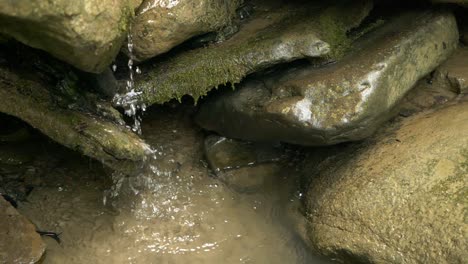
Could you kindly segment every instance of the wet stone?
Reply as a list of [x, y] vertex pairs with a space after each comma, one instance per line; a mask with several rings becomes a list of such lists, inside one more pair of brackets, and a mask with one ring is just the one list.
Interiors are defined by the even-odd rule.
[[329, 145], [343, 142], [360, 140], [369, 136], [384, 122], [394, 115], [394, 108], [398, 103], [416, 83], [420, 79], [432, 71], [452, 54], [458, 45], [458, 32], [454, 16], [447, 12], [422, 11], [403, 14], [392, 18], [379, 27], [357, 41], [351, 53], [335, 64], [319, 67], [312, 65], [299, 66], [273, 73], [264, 77], [255, 77], [242, 83], [235, 91], [229, 91], [210, 98], [202, 105], [196, 119], [199, 125], [206, 129], [228, 137], [247, 140], [278, 141], [304, 145]]
[[306, 216], [309, 220], [306, 235], [308, 241], [314, 251], [345, 263], [351, 262], [360, 263], [464, 263], [468, 257], [466, 240], [468, 232], [466, 217], [468, 203], [467, 196], [468, 150], [468, 100], [466, 96], [461, 101], [426, 111], [387, 126], [369, 140], [340, 147], [336, 153], [317, 163], [310, 160], [305, 160], [304, 176], [309, 179], [306, 196]]
[[137, 10], [135, 19], [132, 24], [131, 33], [133, 40], [133, 54], [137, 61], [142, 61], [168, 51], [179, 44], [194, 36], [209, 32], [217, 31], [229, 24], [235, 15], [235, 11], [242, 1], [238, 0], [231, 1], [217, 0], [187, 0], [173, 1], [145, 0]]
[[0, 195], [0, 217], [1, 221], [0, 228], [0, 263], [35, 263], [39, 261], [45, 250], [45, 245], [40, 236], [36, 233], [36, 229], [34, 225], [17, 211], [11, 204], [4, 200], [5, 199]]
[[244, 167], [226, 171], [220, 172], [217, 175], [219, 180], [223, 182], [230, 188], [238, 192], [243, 193], [255, 193], [257, 192], [266, 186], [268, 186], [268, 181], [273, 182], [273, 179], [279, 175], [282, 170], [282, 165], [275, 163], [267, 163], [265, 164], [259, 164], [254, 166]]
[[262, 163], [278, 161], [282, 159], [284, 154], [280, 146], [276, 146], [269, 144], [254, 143], [235, 140], [215, 135], [210, 135], [205, 138], [204, 151], [205, 156], [212, 170], [216, 172], [227, 170], [236, 169], [249, 166], [253, 166]]
[[135, 80], [135, 84], [142, 92], [138, 99], [147, 105], [166, 102], [174, 98], [180, 99], [183, 95], [190, 95], [196, 100], [214, 88], [223, 85], [238, 83], [249, 74], [266, 69], [277, 64], [284, 63], [304, 58], [326, 58], [335, 59], [341, 55], [346, 48], [349, 41], [345, 33], [352, 28], [357, 27], [366, 16], [372, 7], [372, 1], [361, 0], [339, 5], [322, 4], [318, 5], [298, 5], [290, 3], [284, 4], [277, 7], [259, 7], [248, 21], [240, 27], [238, 32], [223, 42], [211, 44], [205, 47], [179, 53], [163, 61], [159, 61], [147, 69]]
[[450, 58], [439, 67], [435, 73], [435, 75], [439, 82], [448, 82], [452, 89], [458, 93], [464, 94], [468, 93], [468, 47], [462, 47], [457, 50]]
[[94, 0], [76, 0], [72, 6], [68, 0], [40, 1], [20, 0], [16, 1], [0, 1], [0, 33], [10, 36], [29, 46], [43, 50], [64, 61], [84, 71], [98, 73], [102, 72], [112, 61], [118, 53], [126, 35], [127, 26], [133, 11], [131, 6], [127, 0], [108, 1]]

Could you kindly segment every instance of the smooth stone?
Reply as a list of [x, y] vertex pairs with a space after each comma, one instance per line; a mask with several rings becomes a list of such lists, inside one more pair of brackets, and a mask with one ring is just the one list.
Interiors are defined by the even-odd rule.
[[137, 61], [143, 61], [166, 52], [185, 41], [194, 36], [205, 33], [219, 30], [230, 23], [242, 1], [238, 0], [231, 1], [219, 0], [185, 0], [173, 1], [145, 0], [139, 7], [131, 28], [131, 35], [133, 39], [133, 55]]
[[249, 142], [245, 142], [226, 138], [215, 135], [210, 135], [205, 138], [204, 147], [204, 153], [210, 167], [214, 172], [256, 165], [260, 163], [271, 162], [277, 161], [283, 158], [283, 152], [279, 147], [268, 144], [261, 144]]
[[45, 250], [45, 245], [40, 236], [36, 232], [36, 228], [30, 221], [20, 214], [18, 212], [11, 204], [4, 200], [4, 198], [0, 196], [0, 217], [1, 221], [0, 228], [0, 263], [35, 263], [40, 260]]
[[305, 198], [308, 226], [306, 234], [308, 242], [314, 251], [342, 262], [369, 263], [465, 263], [468, 258], [467, 242], [468, 232], [468, 224], [466, 220], [468, 201], [467, 183], [468, 169], [468, 97], [462, 102], [449, 105], [437, 110], [430, 110], [405, 119], [400, 123], [394, 123], [364, 143], [348, 145], [340, 149], [333, 155], [318, 163], [312, 162], [304, 169], [304, 174], [310, 181]]
[[69, 0], [40, 1], [20, 0], [13, 1], [0, 1], [0, 33], [11, 36], [17, 40], [29, 46], [43, 50], [64, 61], [84, 71], [96, 73], [100, 73], [112, 62], [119, 51], [124, 40], [133, 9], [128, 0], [75, 0], [71, 5]]
[[443, 82], [444, 80], [449, 83], [456, 92], [465, 94], [468, 93], [468, 47], [462, 47], [457, 50], [451, 57], [438, 68], [435, 74], [438, 78], [440, 78], [439, 82]]
[[324, 57], [335, 59], [341, 55], [349, 44], [349, 40], [346, 35], [347, 31], [358, 26], [372, 8], [372, 1], [360, 0], [338, 5], [323, 4], [317, 5], [297, 5], [290, 3], [274, 8], [257, 9], [252, 18], [243, 25], [237, 33], [227, 40], [204, 47], [180, 53], [153, 65], [136, 78], [135, 85], [142, 93], [137, 100], [148, 105], [165, 102], [174, 98], [179, 99], [185, 95], [190, 95], [196, 100], [214, 88], [220, 85], [239, 83], [248, 74], [265, 69], [277, 64], [284, 63], [303, 58], [313, 58]]
[[342, 142], [360, 140], [370, 136], [379, 126], [393, 115], [395, 106], [416, 83], [420, 79], [432, 71], [447, 58], [458, 47], [458, 33], [455, 18], [451, 13], [439, 11], [421, 11], [407, 13], [393, 18], [355, 43], [354, 52], [337, 63], [323, 67], [307, 66], [293, 68], [282, 72], [276, 72], [265, 78], [254, 78], [244, 83], [236, 90], [217, 95], [203, 103], [196, 117], [197, 123], [207, 130], [214, 131], [224, 136], [255, 141], [278, 141], [311, 146], [336, 144]]

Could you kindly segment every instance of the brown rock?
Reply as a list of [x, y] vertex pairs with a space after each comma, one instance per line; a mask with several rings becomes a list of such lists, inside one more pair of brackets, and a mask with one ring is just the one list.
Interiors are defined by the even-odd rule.
[[40, 236], [36, 233], [36, 229], [34, 225], [7, 202], [0, 195], [0, 263], [35, 263], [39, 261], [45, 250], [45, 245]]

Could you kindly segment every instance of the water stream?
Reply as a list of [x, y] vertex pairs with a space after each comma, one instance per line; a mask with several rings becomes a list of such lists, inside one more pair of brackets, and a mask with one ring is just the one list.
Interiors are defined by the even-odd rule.
[[28, 197], [27, 202], [20, 203], [19, 210], [36, 224], [39, 229], [61, 232], [61, 244], [45, 236], [48, 249], [43, 263], [234, 263], [328, 263], [312, 255], [297, 232], [303, 218], [299, 213], [298, 178], [293, 168], [272, 176], [253, 192], [245, 193], [234, 190], [214, 177], [203, 161], [202, 149], [203, 133], [191, 123], [190, 114], [184, 110], [167, 108], [150, 110], [142, 127], [146, 140], [157, 150], [150, 170], [140, 172], [137, 176], [129, 177], [113, 174], [97, 163], [57, 146], [44, 148], [48, 156], [54, 157], [61, 162], [43, 161], [55, 165], [42, 176], [41, 182]]

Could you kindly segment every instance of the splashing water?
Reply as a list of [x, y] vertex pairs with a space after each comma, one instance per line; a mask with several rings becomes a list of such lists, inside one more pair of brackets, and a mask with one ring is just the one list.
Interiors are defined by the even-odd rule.
[[[128, 49], [129, 59], [127, 64], [129, 72], [129, 79], [126, 83], [126, 89], [124, 94], [120, 94], [118, 93], [115, 95], [113, 100], [116, 105], [124, 108], [126, 115], [133, 118], [133, 122], [132, 129], [135, 133], [141, 134], [141, 125], [142, 117], [137, 113], [140, 111], [146, 111], [146, 105], [143, 103], [139, 103], [139, 96], [143, 93], [135, 87], [134, 77], [134, 73], [140, 74], [141, 72], [139, 68], [137, 67], [134, 68], [133, 39], [130, 33], [127, 36], [128, 42], [127, 47]], [[116, 70], [116, 66], [114, 64], [113, 68], [114, 72]]]

